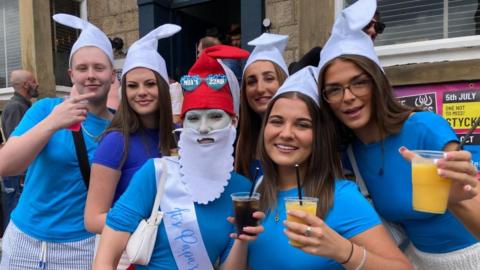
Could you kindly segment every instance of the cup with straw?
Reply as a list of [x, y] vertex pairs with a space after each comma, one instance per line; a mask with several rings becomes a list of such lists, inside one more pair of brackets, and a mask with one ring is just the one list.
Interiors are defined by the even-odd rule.
[[237, 230], [237, 235], [244, 234], [253, 235], [244, 231], [244, 227], [251, 226], [258, 226], [258, 220], [252, 216], [254, 212], [259, 211], [260, 207], [260, 195], [258, 192], [254, 192], [256, 183], [257, 176], [260, 169], [257, 166], [253, 179], [251, 179], [252, 185], [249, 192], [238, 192], [231, 194], [232, 199], [234, 208], [235, 218], [235, 223]]
[[[290, 221], [308, 225], [304, 220], [293, 216], [288, 214], [289, 211], [296, 210], [302, 211], [307, 213], [311, 215], [316, 215], [317, 206], [318, 202], [318, 198], [313, 197], [309, 197], [303, 196], [302, 191], [302, 184], [300, 176], [300, 171], [298, 163], [295, 166], [296, 173], [297, 191], [297, 197], [285, 197], [285, 206], [287, 213], [287, 220]], [[301, 247], [302, 245], [296, 241], [290, 240], [289, 242], [291, 246]]]

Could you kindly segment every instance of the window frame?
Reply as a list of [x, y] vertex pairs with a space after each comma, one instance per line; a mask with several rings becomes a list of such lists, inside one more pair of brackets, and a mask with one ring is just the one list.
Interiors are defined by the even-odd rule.
[[[411, 64], [427, 63], [431, 63], [447, 61], [456, 61], [480, 59], [480, 35], [474, 35], [468, 36], [415, 42], [407, 42], [399, 44], [375, 46], [375, 49], [383, 67]], [[345, 0], [335, 0], [335, 19], [340, 14], [343, 8]], [[386, 30], [388, 32], [388, 25]]]

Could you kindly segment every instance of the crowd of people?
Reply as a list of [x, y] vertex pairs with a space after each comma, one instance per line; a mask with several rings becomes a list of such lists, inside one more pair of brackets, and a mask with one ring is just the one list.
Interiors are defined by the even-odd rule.
[[[265, 33], [247, 43], [255, 48], [251, 53], [236, 46], [222, 45], [216, 38], [206, 37], [199, 41], [197, 60], [178, 83], [183, 91], [182, 107], [173, 105], [172, 90], [164, 58], [157, 52], [158, 40], [170, 38], [182, 29], [174, 24], [161, 25], [130, 46], [123, 66], [118, 108], [107, 106], [109, 89], [116, 83], [111, 45], [107, 36], [91, 23], [67, 14], [54, 14], [54, 21], [82, 31], [71, 50], [68, 71], [76, 93], [67, 98], [44, 98], [31, 105], [29, 99], [36, 96], [38, 85], [29, 71], [13, 71], [10, 78], [15, 89], [14, 99], [2, 118], [8, 140], [0, 150], [0, 174], [5, 181], [26, 173], [23, 190], [3, 236], [0, 269], [363, 269], [477, 269], [480, 264], [480, 187], [470, 153], [459, 149], [458, 139], [446, 121], [436, 114], [399, 104], [375, 52], [373, 41], [385, 28], [376, 9], [376, 0], [357, 0], [337, 17], [329, 39], [322, 47], [315, 48], [289, 67], [283, 57], [289, 36]], [[412, 206], [411, 160], [417, 155], [412, 150], [444, 150], [444, 157], [437, 160], [438, 174], [452, 182], [446, 213], [417, 212]], [[148, 259], [139, 263], [126, 250], [144, 222], [157, 212], [159, 216], [149, 226], [157, 226]], [[248, 214], [255, 224], [236, 232], [232, 193], [255, 192], [260, 196], [258, 207]], [[316, 213], [286, 209], [285, 200], [292, 197], [317, 199]], [[392, 224], [403, 237], [401, 242], [392, 236]], [[231, 66], [246, 62], [238, 75]]]

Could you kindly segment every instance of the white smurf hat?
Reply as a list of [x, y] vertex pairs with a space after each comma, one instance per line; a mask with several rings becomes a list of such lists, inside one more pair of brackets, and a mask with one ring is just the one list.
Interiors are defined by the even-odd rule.
[[318, 75], [318, 68], [313, 66], [306, 66], [292, 75], [288, 77], [282, 85], [277, 91], [272, 99], [272, 101], [275, 97], [287, 92], [298, 92], [306, 95], [314, 101], [317, 106], [319, 106], [319, 99], [318, 92], [317, 83], [316, 79]]
[[264, 33], [247, 44], [255, 47], [247, 61], [244, 68], [243, 73], [245, 73], [245, 71], [249, 65], [258, 60], [267, 60], [271, 61], [276, 64], [288, 75], [288, 68], [283, 57], [283, 53], [287, 45], [288, 39], [288, 35], [281, 35], [268, 33]]
[[161, 75], [168, 84], [169, 80], [165, 61], [163, 58], [157, 51], [158, 44], [158, 40], [169, 37], [180, 31], [181, 27], [174, 24], [164, 24], [153, 30], [143, 37], [132, 44], [128, 50], [122, 71], [122, 77], [129, 71], [135, 68], [140, 67], [151, 69]]
[[113, 65], [114, 60], [112, 47], [109, 39], [106, 34], [94, 25], [82, 19], [72, 15], [60, 13], [54, 15], [53, 18], [57, 23], [77, 29], [81, 30], [81, 33], [77, 40], [73, 45], [71, 51], [69, 61], [69, 65], [71, 64], [71, 60], [74, 53], [80, 49], [84, 47], [91, 46], [96, 47], [100, 49], [107, 55]]
[[324, 65], [333, 59], [346, 54], [360, 55], [368, 58], [376, 63], [381, 68], [380, 62], [374, 48], [373, 42], [369, 36], [361, 30], [371, 21], [375, 13], [377, 6], [377, 0], [358, 0], [358, 1], [342, 11], [342, 12], [336, 20], [332, 30], [332, 34], [321, 51], [319, 67], [319, 71]]

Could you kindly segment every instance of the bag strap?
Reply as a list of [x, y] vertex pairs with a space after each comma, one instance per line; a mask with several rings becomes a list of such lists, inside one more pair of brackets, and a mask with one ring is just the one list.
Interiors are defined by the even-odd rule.
[[347, 149], [347, 154], [353, 169], [355, 176], [357, 185], [358, 185], [363, 196], [367, 198], [370, 198], [370, 196], [360, 172], [355, 158], [352, 145], [350, 144]]
[[159, 209], [161, 199], [164, 192], [165, 185], [166, 179], [168, 173], [167, 170], [166, 161], [163, 159], [159, 158], [155, 158], [154, 160], [155, 172], [157, 187], [157, 191], [154, 203], [151, 214], [148, 220], [148, 223], [155, 222], [157, 218], [158, 212], [158, 207]]
[[76, 152], [76, 155], [80, 166], [80, 170], [85, 184], [88, 191], [89, 186], [90, 174], [90, 166], [84, 138], [82, 130], [81, 129], [78, 131], [72, 131]]

